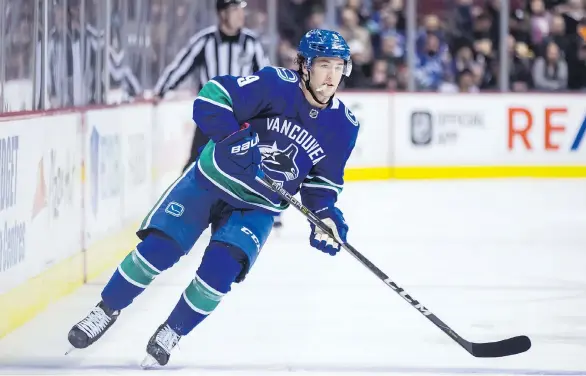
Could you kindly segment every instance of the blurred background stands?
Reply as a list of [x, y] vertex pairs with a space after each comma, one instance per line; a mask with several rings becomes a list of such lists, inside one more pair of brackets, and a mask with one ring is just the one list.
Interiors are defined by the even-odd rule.
[[[354, 68], [352, 76], [344, 84], [345, 89], [448, 92], [521, 91], [565, 92], [586, 90], [586, 0], [249, 0], [246, 9], [246, 26], [259, 35], [274, 64], [295, 69], [296, 46], [301, 36], [312, 27], [339, 30], [351, 46]], [[196, 32], [216, 22], [215, 0], [0, 0], [0, 112], [7, 112], [117, 103], [147, 96], [164, 69]], [[189, 78], [180, 88], [191, 90], [196, 82]]]

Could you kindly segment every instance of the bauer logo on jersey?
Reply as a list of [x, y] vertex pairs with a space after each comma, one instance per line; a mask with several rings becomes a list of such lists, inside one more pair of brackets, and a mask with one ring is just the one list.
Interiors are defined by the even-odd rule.
[[282, 174], [287, 181], [298, 179], [299, 175], [299, 169], [295, 161], [298, 154], [298, 148], [295, 144], [291, 144], [284, 150], [279, 149], [276, 142], [271, 143], [273, 144], [260, 144], [259, 149], [262, 155], [262, 162], [265, 169], [272, 172]]
[[411, 114], [411, 141], [413, 145], [420, 146], [428, 145], [431, 143], [433, 134], [433, 124], [431, 115], [429, 112], [421, 111], [416, 111]]
[[257, 135], [253, 138], [243, 143], [236, 145], [231, 148], [231, 152], [232, 154], [241, 155], [245, 155], [250, 149], [258, 144], [259, 140], [258, 134], [255, 134]]

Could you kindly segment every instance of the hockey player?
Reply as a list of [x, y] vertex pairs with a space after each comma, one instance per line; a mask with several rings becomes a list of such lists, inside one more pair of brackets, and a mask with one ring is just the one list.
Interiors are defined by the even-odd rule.
[[146, 347], [147, 355], [144, 365], [167, 364], [172, 350], [181, 338], [189, 333], [211, 313], [230, 290], [232, 284], [241, 282], [255, 262], [272, 229], [274, 215], [289, 205], [267, 187], [255, 179], [260, 168], [292, 194], [299, 192], [303, 203], [333, 229], [337, 241], [310, 224], [310, 245], [333, 256], [340, 250], [339, 241], [345, 241], [348, 228], [341, 212], [335, 205], [343, 186], [344, 167], [354, 147], [358, 131], [358, 122], [350, 110], [334, 95], [342, 79], [351, 73], [350, 49], [340, 33], [316, 29], [306, 33], [298, 45], [298, 72], [282, 68], [266, 67], [253, 75], [243, 77], [219, 76], [205, 84], [193, 104], [193, 120], [211, 138], [198, 159], [164, 193], [146, 217], [137, 233], [142, 242], [122, 261], [101, 293], [101, 300], [86, 317], [72, 327], [67, 338], [75, 348], [84, 348], [94, 343], [113, 325], [120, 313], [161, 273], [173, 265], [190, 250], [203, 231], [211, 224], [212, 235], [194, 279], [186, 288], [166, 321], [155, 330]]

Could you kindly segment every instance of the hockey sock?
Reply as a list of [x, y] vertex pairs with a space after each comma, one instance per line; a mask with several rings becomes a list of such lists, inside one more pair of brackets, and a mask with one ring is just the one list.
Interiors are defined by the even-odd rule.
[[174, 265], [184, 253], [176, 242], [161, 233], [151, 232], [133, 251], [128, 254], [122, 262], [121, 262], [102, 292], [102, 299], [109, 308], [116, 310], [120, 310], [130, 305], [135, 298], [163, 271]]
[[200, 266], [197, 271], [196, 276], [184, 291], [178, 302], [167, 321], [170, 327], [179, 335], [186, 335], [207, 317], [219, 304], [223, 296], [229, 292], [231, 285], [242, 270], [242, 264], [233, 256], [234, 248], [228, 245], [213, 241], [207, 248]]

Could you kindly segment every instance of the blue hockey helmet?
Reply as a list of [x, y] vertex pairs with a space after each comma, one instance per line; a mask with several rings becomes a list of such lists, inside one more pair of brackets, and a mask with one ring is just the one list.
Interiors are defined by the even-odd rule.
[[351, 55], [349, 46], [339, 32], [321, 29], [314, 29], [309, 31], [301, 38], [298, 49], [299, 54], [305, 58], [306, 66], [309, 70], [313, 59], [320, 57], [339, 58], [345, 62], [343, 74], [348, 77], [352, 69]]

